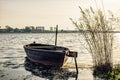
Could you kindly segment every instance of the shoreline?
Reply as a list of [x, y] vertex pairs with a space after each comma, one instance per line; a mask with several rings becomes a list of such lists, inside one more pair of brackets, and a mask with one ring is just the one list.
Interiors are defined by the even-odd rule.
[[[49, 80], [49, 77], [48, 78], [44, 77], [39, 77], [42, 75], [37, 76], [32, 73], [33, 72], [27, 71], [22, 67], [22, 68], [13, 69], [9, 68], [0, 68], [0, 80], [40, 80], [38, 79], [43, 80], [44, 80], [48, 79]], [[84, 68], [79, 68], [79, 72], [78, 77], [79, 80], [93, 80], [92, 70], [87, 68], [88, 69]], [[65, 77], [69, 79], [66, 80], [71, 80], [76, 78], [74, 77], [69, 76]], [[56, 74], [53, 78], [53, 80], [58, 79], [59, 80], [57, 77], [59, 76], [57, 75], [61, 73], [59, 73], [57, 74], [56, 72], [57, 76]], [[75, 72], [75, 69], [69, 69], [70, 72]], [[66, 74], [65, 72], [64, 74]]]

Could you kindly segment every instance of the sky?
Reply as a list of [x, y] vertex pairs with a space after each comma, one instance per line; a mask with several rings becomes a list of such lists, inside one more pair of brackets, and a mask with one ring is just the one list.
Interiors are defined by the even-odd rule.
[[96, 9], [100, 8], [106, 10], [104, 11], [111, 10], [112, 12], [119, 13], [120, 13], [120, 0], [0, 0], [0, 25], [2, 28], [8, 25], [14, 28], [16, 27], [18, 28], [22, 28], [26, 26], [45, 26], [46, 29], [49, 29], [49, 27], [55, 27], [57, 25], [62, 29], [73, 29], [75, 28], [73, 24], [72, 23], [69, 18], [78, 19], [80, 15], [79, 5], [80, 6], [83, 8], [89, 8], [90, 6]]

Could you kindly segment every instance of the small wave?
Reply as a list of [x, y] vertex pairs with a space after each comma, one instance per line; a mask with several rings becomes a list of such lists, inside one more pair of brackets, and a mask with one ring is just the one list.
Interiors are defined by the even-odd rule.
[[23, 57], [1, 57], [0, 59], [5, 59], [16, 58], [25, 58]]

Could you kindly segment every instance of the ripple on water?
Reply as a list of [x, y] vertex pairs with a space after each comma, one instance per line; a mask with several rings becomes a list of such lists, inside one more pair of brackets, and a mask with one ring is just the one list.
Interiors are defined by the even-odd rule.
[[[11, 61], [16, 59], [16, 63], [22, 62], [18, 60], [24, 59], [25, 56], [26, 58], [26, 53], [24, 51], [23, 46], [26, 44], [33, 43], [31, 42], [35, 41], [39, 43], [43, 43], [54, 44], [54, 34], [42, 34], [38, 33], [34, 34], [35, 33], [28, 34], [23, 34], [25, 33], [21, 34], [0, 34], [0, 58], [2, 61], [11, 60]], [[75, 33], [71, 33], [65, 34], [63, 33], [58, 35], [58, 40], [57, 45], [67, 47], [71, 50], [79, 52], [78, 53], [78, 57], [77, 59], [79, 63], [92, 63], [92, 58], [91, 56], [84, 47], [85, 45], [85, 41], [83, 41], [82, 36], [79, 35]], [[116, 59], [114, 60], [120, 61], [119, 58], [120, 60], [120, 55], [117, 54], [119, 54], [120, 44], [120, 39], [115, 38], [116, 41], [114, 41], [114, 46], [115, 44], [114, 48], [115, 47], [113, 52], [115, 53], [113, 57]], [[119, 36], [120, 34], [118, 35], [115, 36]], [[74, 63], [73, 61], [72, 63]]]

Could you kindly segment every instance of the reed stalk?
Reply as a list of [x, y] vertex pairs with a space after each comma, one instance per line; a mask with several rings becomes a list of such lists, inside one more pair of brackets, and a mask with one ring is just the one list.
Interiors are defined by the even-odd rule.
[[113, 14], [109, 15], [109, 19], [106, 15], [105, 17], [103, 13], [101, 10], [96, 11], [91, 8], [91, 7], [88, 9], [83, 10], [80, 6], [79, 9], [80, 7], [81, 16], [78, 21], [73, 21], [75, 20], [71, 19], [72, 23], [77, 27], [80, 32], [81, 35], [82, 33], [83, 38], [86, 42], [88, 46], [88, 49], [87, 49], [92, 56], [94, 68], [100, 70], [102, 70], [104, 72], [106, 71], [107, 72], [112, 70], [113, 62], [112, 58], [113, 46], [113, 33], [108, 33], [109, 31], [113, 31], [112, 21], [114, 20], [114, 16], [112, 15]]

